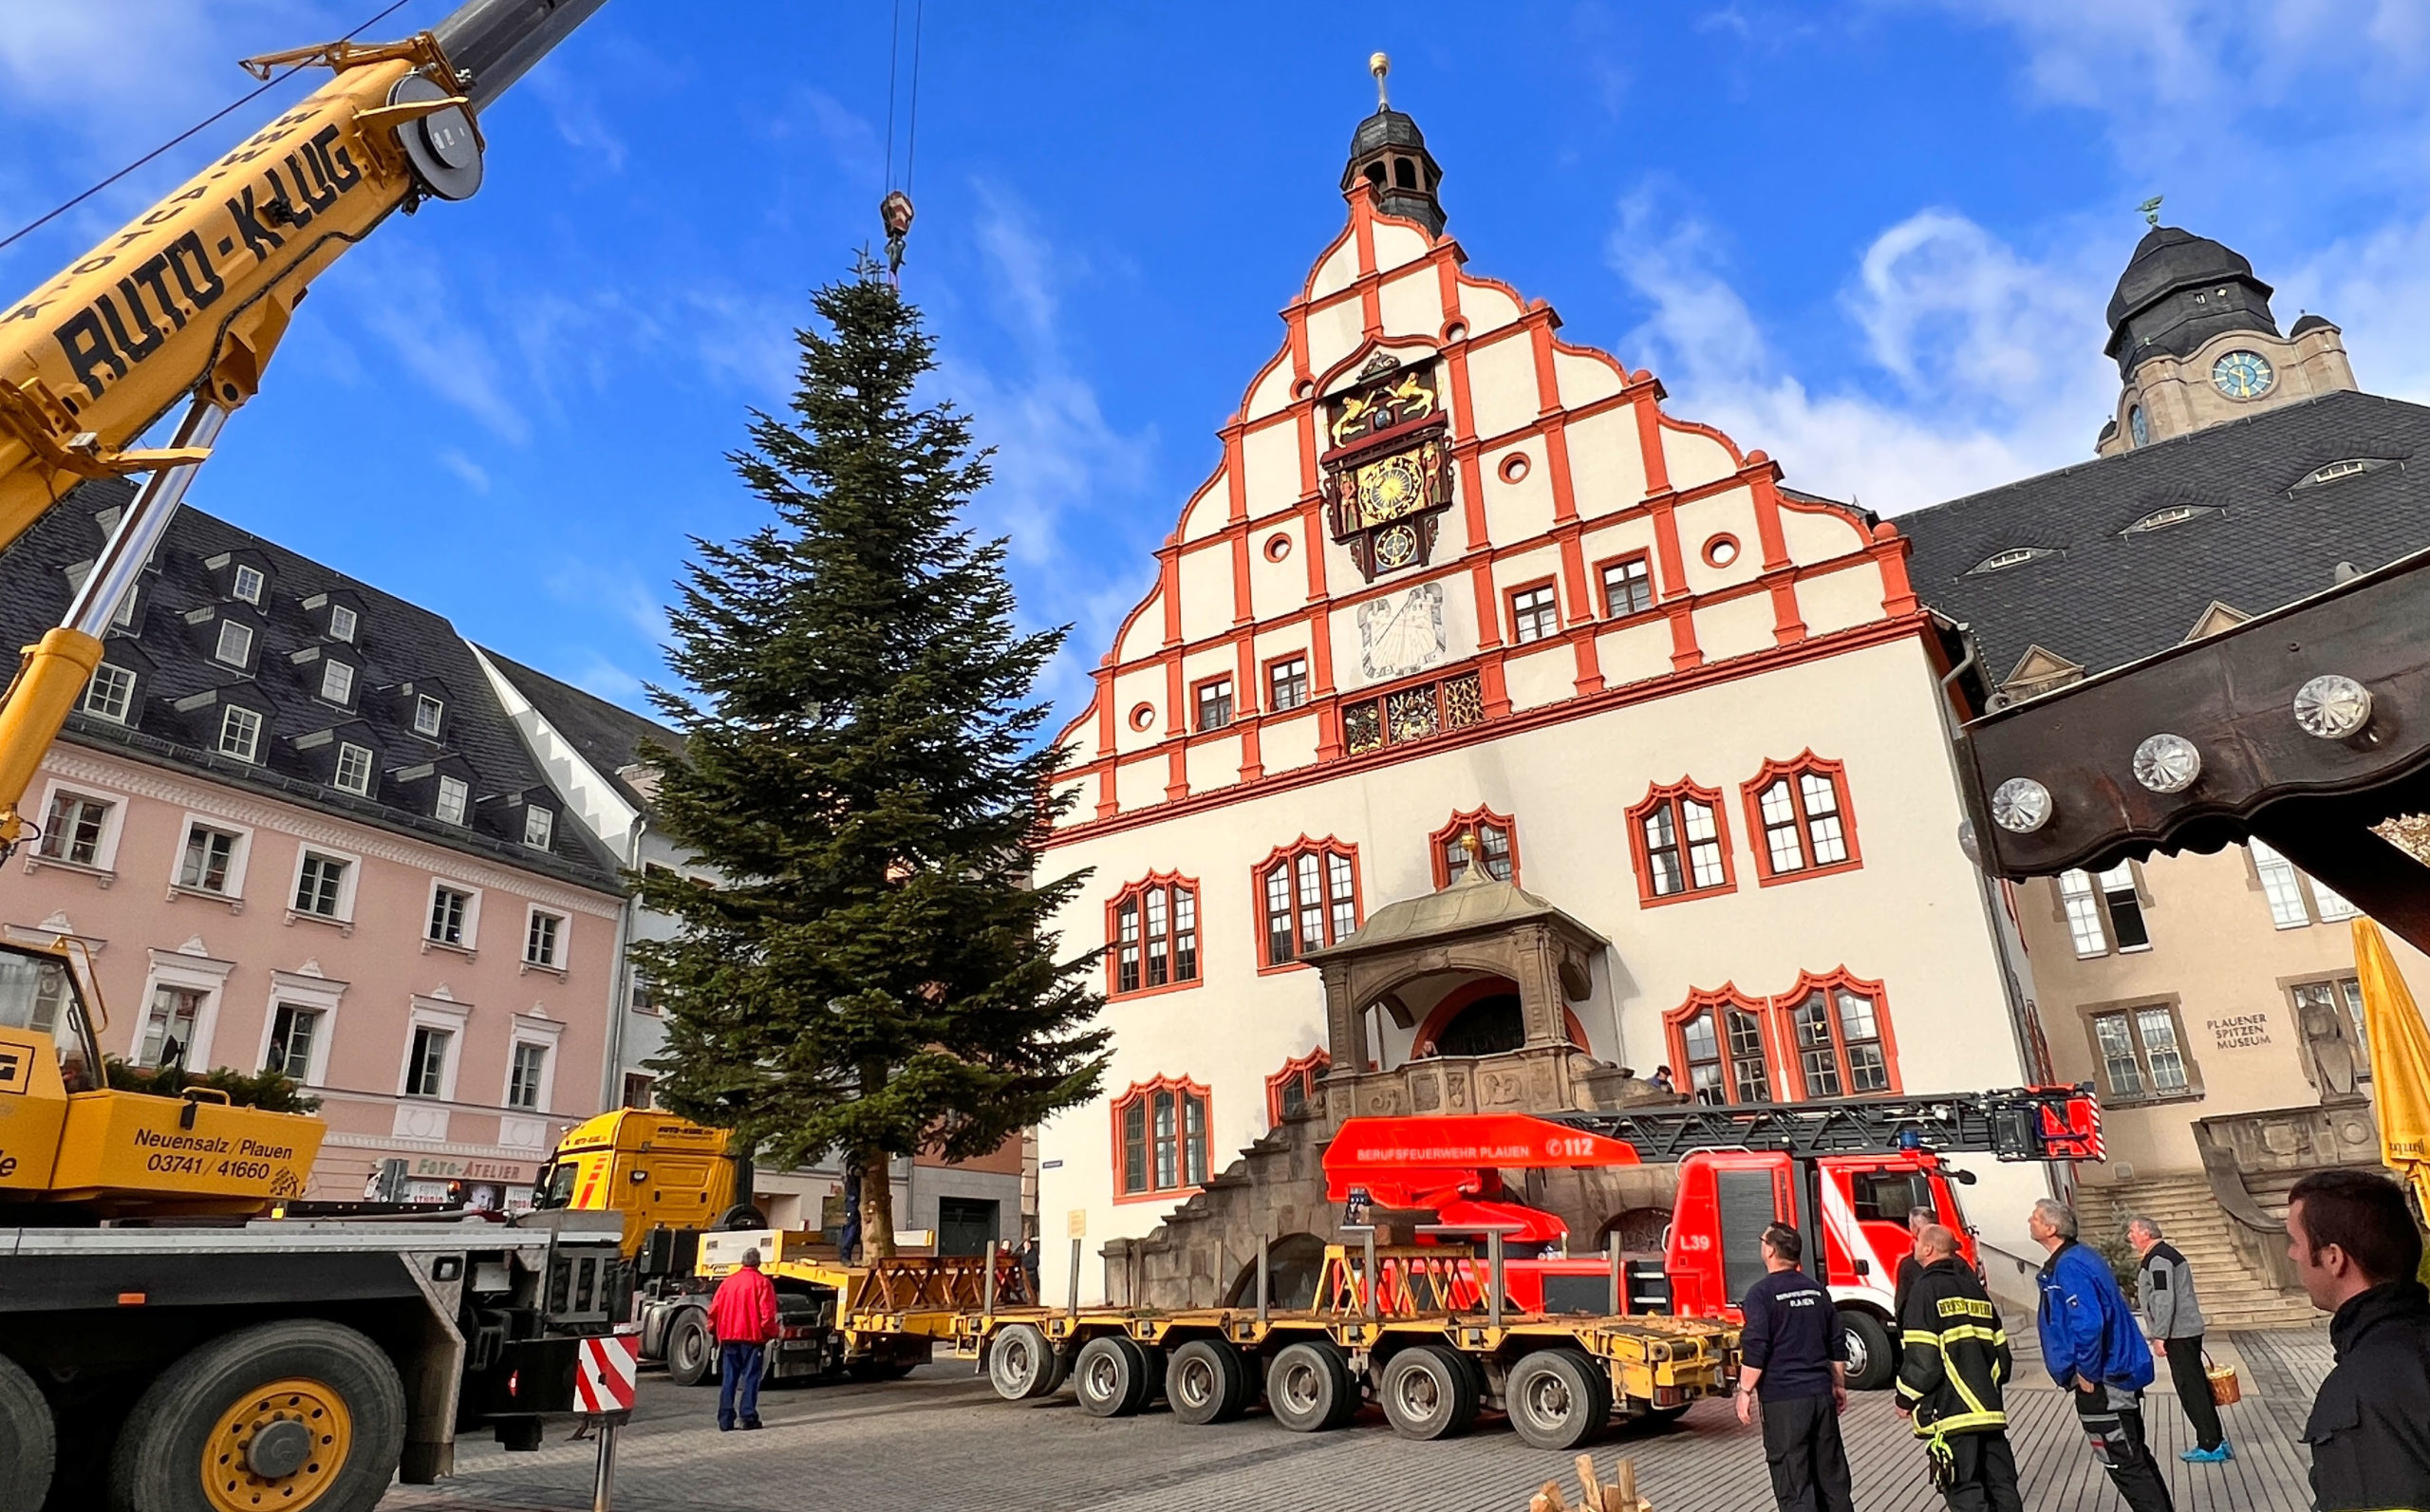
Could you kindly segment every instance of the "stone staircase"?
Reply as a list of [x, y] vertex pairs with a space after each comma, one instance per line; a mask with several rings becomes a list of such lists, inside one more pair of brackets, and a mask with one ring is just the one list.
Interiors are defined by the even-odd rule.
[[2235, 1250], [2229, 1220], [2201, 1173], [2140, 1177], [2127, 1182], [2080, 1187], [2076, 1208], [2084, 1240], [2098, 1246], [2121, 1239], [2129, 1217], [2148, 1215], [2161, 1226], [2164, 1239], [2185, 1256], [2194, 1273], [2196, 1294], [2208, 1332], [2313, 1327], [2322, 1319], [2300, 1292], [2281, 1292], [2267, 1277], [2252, 1271]]

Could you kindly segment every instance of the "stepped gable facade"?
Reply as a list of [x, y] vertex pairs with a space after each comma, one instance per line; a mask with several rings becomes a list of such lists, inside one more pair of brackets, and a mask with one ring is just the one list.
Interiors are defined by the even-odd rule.
[[[1997, 903], [1953, 843], [1960, 813], [1943, 727], [1953, 643], [1913, 591], [1902, 535], [1856, 508], [1790, 490], [1768, 456], [1668, 409], [1654, 375], [1563, 338], [1552, 308], [1472, 271], [1442, 226], [1438, 167], [1408, 116], [1384, 110], [1359, 127], [1345, 177], [1347, 221], [1282, 312], [1283, 338], [1218, 434], [1222, 456], [1155, 554], [1153, 582], [1102, 656], [1092, 700], [1061, 734], [1072, 752], [1040, 874], [1092, 873], [1057, 924], [1068, 949], [1103, 947], [1114, 1059], [1103, 1095], [1041, 1130], [1041, 1218], [1087, 1236], [1081, 1292], [1103, 1297], [1178, 1202], [1199, 1214], [1224, 1196], [1233, 1152], [1299, 1119], [1321, 1131], [1350, 1113], [1578, 1107], [1644, 1096], [1658, 1065], [1694, 1096], [1766, 1100], [2018, 1084], [2027, 1061]], [[1969, 1200], [1995, 1237], [2043, 1190], [2040, 1172], [1990, 1167]], [[1402, 921], [1370, 951], [1361, 931], [1389, 906], [1457, 885], [1475, 867], [1497, 886]], [[1220, 1278], [1260, 1236], [1248, 1222], [1183, 1225], [1225, 1246], [1224, 1260], [1160, 1260], [1166, 1274]], [[1570, 1212], [1577, 1242], [1648, 1224], [1643, 1212]], [[1259, 1199], [1258, 1211], [1306, 1216], [1319, 1205], [1296, 1187]], [[1046, 1292], [1060, 1297], [1068, 1251], [1048, 1242]]]

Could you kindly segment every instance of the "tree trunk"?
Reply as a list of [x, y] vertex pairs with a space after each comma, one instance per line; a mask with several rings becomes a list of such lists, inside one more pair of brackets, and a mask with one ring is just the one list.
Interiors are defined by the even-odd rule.
[[882, 1152], [866, 1152], [859, 1157], [861, 1204], [862, 1257], [866, 1261], [894, 1257], [894, 1208], [888, 1158]]

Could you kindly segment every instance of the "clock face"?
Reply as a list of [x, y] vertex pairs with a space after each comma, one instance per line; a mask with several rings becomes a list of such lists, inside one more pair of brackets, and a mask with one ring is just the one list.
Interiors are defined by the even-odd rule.
[[1374, 558], [1379, 569], [1393, 569], [1410, 565], [1417, 555], [1417, 539], [1414, 528], [1408, 524], [1400, 524], [1379, 532], [1373, 538]]
[[2215, 364], [2212, 376], [2215, 385], [2228, 398], [2243, 400], [2255, 399], [2267, 393], [2274, 383], [2274, 373], [2269, 362], [2256, 352], [2241, 349], [2225, 353]]
[[2129, 429], [2133, 443], [2137, 446], [2147, 445], [2149, 440], [2148, 426], [2144, 412], [2139, 404], [2129, 409]]
[[1358, 470], [1357, 497], [1362, 525], [1372, 525], [1413, 513], [1424, 507], [1424, 479], [1419, 458], [1413, 455], [1401, 455], [1377, 461]]

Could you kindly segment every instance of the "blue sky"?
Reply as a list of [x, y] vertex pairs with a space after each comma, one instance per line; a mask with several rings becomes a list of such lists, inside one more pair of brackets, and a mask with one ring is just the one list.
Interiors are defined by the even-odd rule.
[[[1297, 5], [1177, 6], [925, 2], [907, 294], [926, 307], [944, 347], [939, 390], [965, 402], [1000, 456], [979, 523], [1010, 535], [1025, 618], [1079, 626], [1049, 690], [1069, 705], [1116, 622], [1153, 576], [1148, 554], [1219, 455], [1212, 433], [1283, 334], [1277, 313], [1342, 220], [1336, 184], [1350, 130], [1373, 105], [1368, 52], [1392, 52], [1393, 100], [1425, 128], [1470, 267], [1554, 303], [1566, 332], [1663, 376], [1674, 408], [1780, 457], [1791, 483], [1895, 512], [2086, 457], [2116, 389], [2102, 346], [2101, 308], [2141, 227], [2134, 204], [2164, 192], [2167, 219], [2236, 245], [2277, 288], [2281, 324], [2308, 308], [2339, 321], [2365, 388], [2430, 401], [2430, 9], [2396, 0], [1879, 0], [1842, 5], [1400, 5], [1388, 17]], [[662, 669], [662, 609], [690, 535], [735, 536], [762, 517], [724, 465], [751, 406], [781, 403], [807, 292], [874, 240], [887, 173], [888, 3], [614, 0], [487, 118], [489, 180], [476, 199], [396, 221], [326, 276], [192, 495], [196, 504], [448, 616], [469, 636], [631, 706]], [[11, 0], [0, 45], [0, 235], [250, 88], [234, 58], [345, 33], [380, 0]], [[268, 115], [273, 96], [0, 254], [0, 295], [33, 287]], [[435, 23], [447, 0], [415, 0], [383, 32]]]

